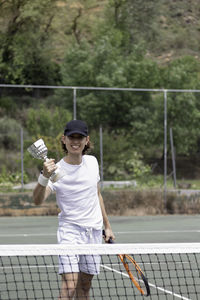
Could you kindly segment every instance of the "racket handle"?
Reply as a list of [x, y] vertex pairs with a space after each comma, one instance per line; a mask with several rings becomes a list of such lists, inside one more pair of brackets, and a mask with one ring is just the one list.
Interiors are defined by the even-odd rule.
[[[111, 237], [108, 241], [108, 243], [113, 244], [114, 242]], [[105, 230], [102, 230], [102, 233], [103, 237], [106, 237]]]

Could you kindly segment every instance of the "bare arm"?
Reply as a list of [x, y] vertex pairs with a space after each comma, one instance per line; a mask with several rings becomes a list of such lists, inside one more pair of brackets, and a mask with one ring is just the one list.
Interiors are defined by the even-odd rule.
[[109, 220], [105, 209], [103, 198], [101, 194], [99, 186], [98, 187], [98, 194], [100, 203], [101, 211], [102, 211], [103, 221], [105, 229], [105, 233], [106, 237], [105, 236], [105, 241], [108, 242], [110, 238], [114, 240], [115, 238], [114, 234], [113, 234]]
[[34, 203], [35, 205], [39, 205], [42, 204], [51, 193], [51, 189], [48, 186], [46, 187], [43, 186], [38, 183], [33, 192], [33, 197]]
[[[40, 205], [51, 193], [51, 189], [47, 186], [48, 185], [44, 186], [39, 183], [38, 183], [35, 188], [33, 192], [33, 197], [35, 205]], [[51, 175], [55, 170], [57, 168], [53, 159], [49, 159], [48, 161], [44, 162], [43, 167], [43, 176], [46, 178], [47, 182]]]

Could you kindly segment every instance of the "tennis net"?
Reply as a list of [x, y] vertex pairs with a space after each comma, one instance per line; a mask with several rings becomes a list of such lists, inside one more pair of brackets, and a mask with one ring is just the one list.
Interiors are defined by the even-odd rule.
[[[143, 299], [144, 296], [135, 288], [117, 254], [128, 254], [132, 255], [144, 273], [148, 280], [150, 291], [149, 299], [182, 299], [186, 300], [191, 299], [199, 299], [200, 295], [200, 243], [184, 244], [169, 244], [129, 244], [75, 245], [0, 245], [0, 300], [47, 299], [59, 299], [61, 287], [61, 277], [58, 271], [60, 265], [59, 261], [60, 257], [70, 257], [76, 255], [95, 257], [100, 254], [100, 273], [94, 276], [92, 282], [92, 286], [90, 290], [90, 299]], [[73, 260], [68, 264], [71, 265]], [[88, 260], [88, 264], [92, 261]]]

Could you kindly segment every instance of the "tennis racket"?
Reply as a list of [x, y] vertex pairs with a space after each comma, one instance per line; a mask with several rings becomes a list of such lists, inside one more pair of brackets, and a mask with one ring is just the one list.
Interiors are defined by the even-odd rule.
[[[150, 288], [147, 279], [139, 266], [133, 258], [132, 256], [125, 254], [118, 254], [118, 256], [123, 264], [124, 267], [129, 276], [129, 277], [132, 282], [142, 295], [147, 296], [151, 295], [150, 294]], [[114, 243], [112, 239], [109, 239], [108, 243]], [[105, 238], [105, 232], [103, 229], [103, 235]]]

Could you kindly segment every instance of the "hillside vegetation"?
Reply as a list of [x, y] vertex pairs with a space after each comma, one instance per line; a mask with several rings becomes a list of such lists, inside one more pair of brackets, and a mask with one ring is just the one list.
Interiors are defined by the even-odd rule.
[[[139, 0], [67, 0], [63, 1], [51, 0], [0, 0], [0, 84], [19, 84], [106, 87], [177, 89], [199, 89], [200, 69], [200, 5], [198, 0], [151, 0], [147, 1]], [[95, 147], [94, 153], [99, 159], [99, 125], [103, 125], [104, 157], [104, 179], [113, 179], [118, 180], [131, 179], [146, 180], [154, 174], [162, 174], [163, 144], [163, 93], [100, 91], [91, 91], [77, 90], [77, 118], [86, 119], [89, 125], [91, 138]], [[73, 90], [14, 89], [0, 88], [0, 162], [1, 182], [16, 182], [20, 180], [20, 129], [24, 129], [24, 150], [38, 138], [43, 137], [49, 149], [49, 155], [58, 159], [63, 155], [60, 145], [60, 139], [65, 123], [73, 118]], [[199, 160], [200, 128], [200, 93], [168, 93], [168, 128], [172, 128], [177, 160], [195, 162], [194, 167], [198, 165]], [[41, 162], [33, 159], [24, 151], [24, 181], [35, 179], [41, 166]], [[178, 173], [179, 178], [185, 177], [186, 170]], [[170, 140], [168, 135], [168, 154], [170, 159]], [[191, 178], [198, 178], [198, 172], [195, 173]]]

